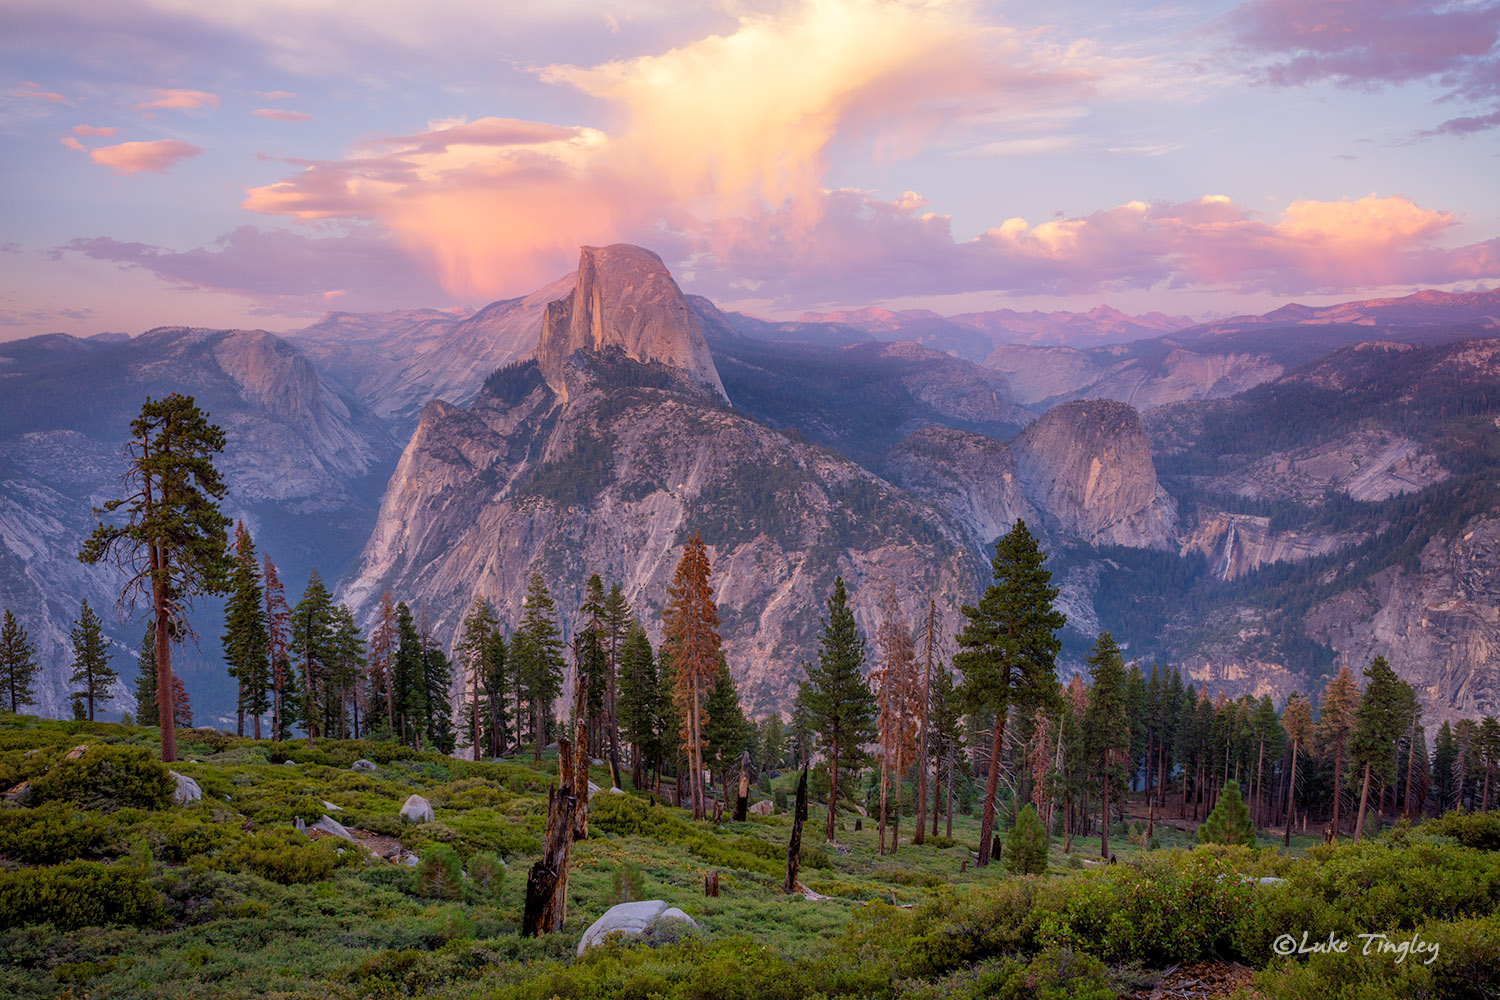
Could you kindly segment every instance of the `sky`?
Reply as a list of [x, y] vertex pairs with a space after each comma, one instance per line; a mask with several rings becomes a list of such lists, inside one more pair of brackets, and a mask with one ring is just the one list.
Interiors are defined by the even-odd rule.
[[531, 291], [574, 269], [579, 246], [631, 241], [657, 251], [684, 288], [730, 308], [775, 318], [866, 305], [939, 310], [1124, 308], [1200, 318], [1411, 292], [1500, 288], [1500, 0], [1248, 0], [1242, 3], [1079, 0], [1021, 3], [776, 0], [769, 2], [346, 0], [0, 0], [0, 341], [56, 331], [83, 336], [172, 325], [298, 330], [331, 310], [468, 309]]

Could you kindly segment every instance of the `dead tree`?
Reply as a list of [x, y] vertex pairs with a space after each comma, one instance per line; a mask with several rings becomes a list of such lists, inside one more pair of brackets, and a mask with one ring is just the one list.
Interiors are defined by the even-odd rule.
[[[567, 784], [559, 790], [549, 790], [549, 805], [543, 856], [531, 868], [528, 875], [521, 933], [525, 936], [535, 936], [561, 931], [566, 917], [567, 884], [576, 798]], [[568, 750], [566, 738], [559, 741], [560, 759], [567, 759]]]
[[784, 889], [784, 893], [789, 895], [797, 892], [797, 878], [799, 870], [802, 828], [808, 814], [807, 803], [807, 788], [808, 768], [804, 765], [797, 788], [793, 828], [788, 848]]
[[749, 775], [750, 757], [748, 751], [742, 752], [736, 802], [732, 819], [737, 822], [747, 821], [750, 781]]
[[575, 722], [575, 738], [571, 757], [564, 749], [567, 741], [559, 741], [559, 762], [563, 787], [571, 789], [576, 803], [572, 824], [573, 840], [585, 840], [588, 834], [587, 815], [589, 796], [589, 748], [587, 738], [588, 721], [587, 710], [588, 691], [586, 677], [579, 669], [576, 673], [573, 714]]

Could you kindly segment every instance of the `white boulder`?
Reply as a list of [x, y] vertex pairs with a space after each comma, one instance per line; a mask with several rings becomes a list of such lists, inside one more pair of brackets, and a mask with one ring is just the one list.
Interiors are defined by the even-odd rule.
[[587, 928], [578, 945], [577, 954], [582, 955], [588, 947], [603, 943], [610, 934], [619, 933], [627, 937], [638, 938], [644, 937], [656, 924], [667, 921], [683, 921], [689, 928], [696, 929], [699, 925], [683, 911], [660, 900], [623, 903], [613, 906]]
[[364, 759], [358, 759], [351, 765], [351, 769], [355, 771], [366, 772], [373, 772], [377, 770], [377, 766], [374, 762]]
[[201, 801], [202, 797], [201, 789], [194, 779], [172, 771], [168, 771], [176, 781], [177, 786], [173, 796], [175, 802], [184, 805]]
[[323, 815], [316, 824], [306, 827], [306, 832], [319, 831], [355, 843], [355, 838], [347, 829], [327, 815]]
[[408, 822], [415, 823], [432, 822], [435, 818], [431, 804], [420, 795], [412, 794], [405, 802], [400, 812], [401, 817]]

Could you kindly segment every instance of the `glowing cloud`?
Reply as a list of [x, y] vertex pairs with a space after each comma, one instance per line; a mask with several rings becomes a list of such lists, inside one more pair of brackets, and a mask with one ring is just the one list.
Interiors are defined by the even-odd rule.
[[110, 167], [123, 174], [132, 174], [144, 172], [164, 173], [182, 161], [198, 155], [202, 152], [200, 148], [179, 140], [155, 140], [157, 141], [129, 142], [95, 149], [89, 154], [93, 162]]
[[97, 127], [84, 124], [81, 124], [73, 127], [72, 132], [77, 135], [91, 137], [108, 137], [116, 135], [119, 129], [113, 127]]
[[39, 84], [32, 82], [23, 82], [18, 88], [14, 89], [9, 93], [16, 96], [63, 104], [67, 99], [61, 94], [42, 90]]
[[176, 89], [156, 89], [151, 92], [156, 96], [154, 100], [136, 105], [137, 110], [165, 109], [170, 110], [188, 110], [208, 106], [218, 106], [219, 98], [214, 94], [198, 90]]
[[254, 110], [251, 114], [271, 120], [286, 122], [294, 122], [313, 121], [314, 115], [286, 109], [263, 108]]

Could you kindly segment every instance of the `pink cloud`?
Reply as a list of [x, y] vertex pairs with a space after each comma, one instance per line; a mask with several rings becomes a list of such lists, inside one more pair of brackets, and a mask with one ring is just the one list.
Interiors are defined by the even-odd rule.
[[297, 94], [282, 90], [271, 90], [273, 91], [256, 92], [261, 96], [269, 100], [279, 100], [296, 98]]
[[198, 155], [202, 152], [200, 148], [179, 140], [134, 141], [98, 148], [89, 153], [94, 162], [110, 167], [123, 174], [146, 172], [164, 173], [182, 161]]
[[210, 246], [180, 252], [147, 244], [102, 238], [75, 239], [53, 253], [71, 253], [150, 273], [178, 288], [223, 292], [247, 298], [256, 303], [253, 311], [267, 315], [306, 315], [324, 310], [331, 299], [356, 298], [362, 308], [395, 308], [445, 301], [445, 293], [381, 233], [357, 232], [339, 236], [315, 237], [284, 231], [263, 231], [247, 225], [228, 233]]
[[66, 98], [61, 94], [42, 90], [39, 84], [32, 82], [23, 82], [19, 87], [11, 91], [11, 95], [59, 103], [66, 103]]
[[87, 152], [86, 147], [76, 138], [72, 136], [65, 136], [60, 139], [62, 144], [68, 148], [81, 152]]
[[313, 121], [313, 115], [287, 109], [263, 108], [254, 110], [250, 113], [257, 116], [271, 120], [287, 122]]
[[199, 90], [181, 89], [156, 89], [151, 92], [156, 96], [154, 100], [136, 105], [137, 110], [165, 109], [172, 110], [188, 110], [208, 106], [218, 106], [219, 98], [215, 94]]
[[72, 132], [79, 136], [94, 137], [107, 137], [114, 136], [119, 130], [115, 127], [97, 127], [84, 124], [81, 124], [73, 127]]

